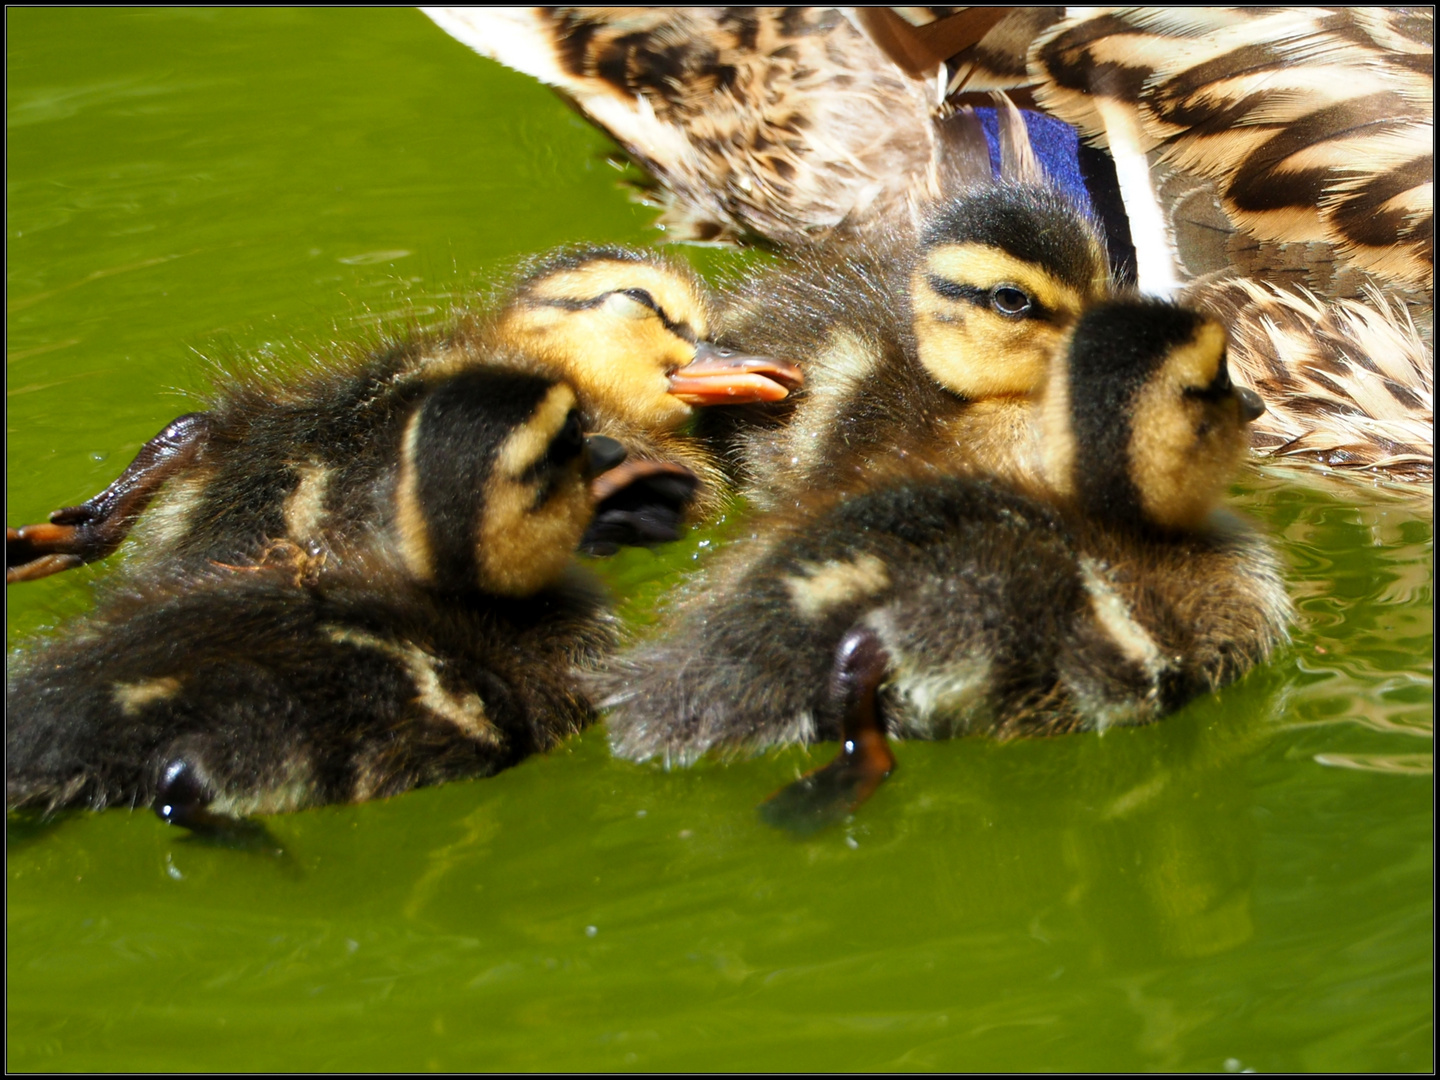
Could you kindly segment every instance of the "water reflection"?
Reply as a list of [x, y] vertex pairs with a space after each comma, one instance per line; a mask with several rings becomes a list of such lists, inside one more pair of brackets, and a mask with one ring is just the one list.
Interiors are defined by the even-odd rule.
[[[1399, 774], [1424, 772], [1434, 752], [1416, 739], [1433, 740], [1433, 496], [1427, 488], [1392, 491], [1269, 465], [1247, 477], [1241, 501], [1277, 535], [1291, 567], [1291, 587], [1300, 613], [1295, 664], [1300, 677], [1284, 725], [1295, 730], [1350, 725], [1367, 730], [1365, 735], [1312, 756], [1319, 764]], [[1374, 747], [1370, 734], [1385, 736], [1386, 748]]]
[[1024, 917], [1028, 934], [1042, 942], [1078, 945], [1087, 965], [1108, 971], [1142, 970], [1167, 960], [1208, 956], [1235, 948], [1252, 938], [1251, 887], [1255, 873], [1258, 830], [1246, 762], [1275, 734], [1289, 687], [1285, 677], [1262, 672], [1218, 698], [1202, 700], [1158, 728], [1066, 737], [946, 760], [943, 750], [909, 773], [906, 843], [935, 842], [943, 832], [950, 838], [942, 887], [954, 920], [1007, 922]]

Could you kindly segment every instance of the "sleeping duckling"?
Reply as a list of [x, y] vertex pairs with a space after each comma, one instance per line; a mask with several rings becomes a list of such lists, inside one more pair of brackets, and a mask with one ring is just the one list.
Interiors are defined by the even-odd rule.
[[146, 445], [116, 482], [87, 502], [52, 513], [49, 523], [7, 530], [7, 583], [37, 578], [104, 557], [116, 549], [158, 493], [160, 501], [146, 517], [140, 557], [252, 561], [269, 541], [285, 539], [317, 555], [375, 530], [372, 492], [395, 462], [383, 432], [431, 376], [485, 366], [503, 365], [565, 379], [576, 388], [586, 429], [611, 434], [631, 451], [630, 469], [674, 504], [667, 510], [651, 499], [642, 517], [614, 498], [598, 515], [592, 547], [673, 539], [683, 506], [701, 489], [693, 515], [713, 512], [725, 488], [724, 476], [710, 454], [682, 431], [697, 406], [781, 399], [800, 378], [791, 366], [718, 348], [708, 340], [712, 302], [695, 274], [657, 255], [595, 246], [557, 252], [532, 264], [493, 316], [462, 316], [445, 332], [413, 333], [362, 355], [321, 360], [309, 374], [287, 385], [256, 371], [227, 374], [209, 410], [180, 417]]
[[1137, 240], [1141, 290], [1209, 307], [1232, 329], [1232, 366], [1270, 405], [1251, 438], [1262, 453], [1311, 457], [1329, 465], [1426, 480], [1433, 474], [1434, 12], [1429, 8], [899, 8], [424, 9], [439, 26], [471, 48], [552, 85], [659, 182], [667, 237], [711, 241], [755, 234], [794, 250], [844, 237], [867, 237], [915, 214], [944, 193], [944, 118], [976, 92], [1001, 90], [1074, 126], [1088, 143], [1072, 156], [1088, 190], [1103, 178], [1105, 221]]
[[692, 270], [652, 252], [589, 247], [557, 251], [532, 263], [501, 306], [492, 338], [529, 356], [536, 368], [574, 383], [584, 404], [587, 429], [611, 436], [625, 445], [633, 461], [677, 462], [701, 480], [690, 517], [703, 520], [717, 512], [729, 484], [725, 473], [704, 441], [689, 434], [700, 410], [757, 403], [763, 406], [785, 399], [803, 380], [795, 364], [716, 345], [718, 313], [708, 287]]
[[956, 465], [1038, 485], [1039, 455], [1033, 424], [1034, 403], [1051, 361], [1080, 312], [1112, 294], [1106, 250], [1091, 221], [1057, 190], [1036, 184], [1000, 183], [975, 188], [932, 211], [916, 241], [894, 236], [885, 244], [837, 258], [814, 257], [735, 289], [721, 339], [801, 363], [807, 384], [786, 403], [785, 424], [756, 424], [737, 438], [752, 500], [764, 508], [782, 505], [814, 490], [849, 484], [887, 457], [942, 448]]
[[154, 567], [113, 577], [97, 609], [55, 640], [12, 659], [7, 681], [6, 806], [48, 813], [70, 806], [152, 805], [165, 819], [200, 829], [228, 816], [282, 812], [325, 803], [363, 801], [457, 778], [487, 776], [553, 745], [590, 722], [593, 712], [574, 680], [576, 666], [590, 664], [612, 643], [613, 625], [596, 588], [570, 565], [595, 506], [589, 483], [624, 457], [614, 440], [582, 433], [575, 393], [565, 384], [529, 374], [478, 368], [432, 380], [409, 395], [384, 433], [401, 465], [391, 487], [396, 510], [386, 542], [400, 557], [364, 552], [340, 565], [320, 565], [293, 544], [277, 543], [253, 566]]
[[[1237, 678], [1286, 640], [1291, 608], [1275, 557], [1260, 536], [1211, 513], [1247, 443], [1247, 425], [1264, 408], [1254, 394], [1229, 382], [1223, 329], [1199, 314], [1156, 301], [1125, 300], [1100, 303], [1081, 316], [1046, 387], [1040, 411], [1051, 503], [994, 478], [950, 474], [946, 462], [900, 461], [845, 493], [820, 495], [795, 512], [762, 519], [748, 548], [738, 548], [692, 591], [663, 636], [618, 658], [601, 681], [617, 755], [688, 763], [712, 748], [738, 749], [839, 737], [855, 742], [877, 722], [892, 737], [940, 738], [981, 731], [1002, 738], [1145, 723]], [[875, 754], [841, 788], [888, 770], [885, 754]]]

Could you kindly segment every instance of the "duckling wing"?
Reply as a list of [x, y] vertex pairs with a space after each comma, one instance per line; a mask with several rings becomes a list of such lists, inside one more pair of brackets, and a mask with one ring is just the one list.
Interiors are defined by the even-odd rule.
[[658, 179], [673, 200], [661, 223], [675, 240], [717, 241], [752, 232], [788, 245], [804, 243], [860, 221], [906, 209], [913, 195], [933, 195], [937, 182], [935, 138], [928, 114], [938, 99], [937, 86], [908, 76], [836, 8], [421, 9], [446, 31], [478, 52], [554, 86]]

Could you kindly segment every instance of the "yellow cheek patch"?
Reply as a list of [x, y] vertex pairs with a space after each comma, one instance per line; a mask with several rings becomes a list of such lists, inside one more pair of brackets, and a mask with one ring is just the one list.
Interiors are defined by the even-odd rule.
[[1076, 494], [1075, 475], [1077, 448], [1071, 410], [1070, 373], [1068, 365], [1062, 360], [1055, 363], [1046, 382], [1039, 408], [1039, 423], [1043, 465], [1042, 470], [1046, 485], [1057, 495], [1063, 498], [1071, 498]]
[[942, 386], [971, 400], [1032, 394], [1042, 385], [1064, 336], [1064, 329], [1048, 321], [1007, 318], [992, 310], [964, 300], [955, 301], [936, 296], [929, 288], [922, 270], [912, 283], [914, 302], [914, 328], [920, 362]]
[[593, 513], [593, 501], [576, 464], [566, 475], [560, 488], [542, 506], [535, 508], [538, 484], [497, 477], [486, 493], [485, 512], [479, 528], [477, 559], [482, 589], [503, 595], [520, 596], [533, 594], [558, 580], [578, 545]]
[[1129, 451], [1132, 476], [1147, 518], [1158, 525], [1180, 529], [1196, 528], [1210, 512], [1230, 480], [1249, 442], [1238, 401], [1231, 397], [1217, 402], [1186, 396], [1185, 391], [1209, 386], [1218, 372], [1226, 341], [1224, 330], [1217, 323], [1203, 323], [1191, 341], [1172, 350], [1163, 367], [1137, 394]]
[[[690, 406], [669, 394], [668, 373], [693, 361], [696, 346], [670, 330], [656, 313], [637, 301], [611, 299], [589, 307], [568, 307], [520, 303], [506, 314], [499, 328], [500, 336], [524, 349], [542, 371], [570, 382], [578, 391], [589, 413], [615, 417], [647, 429], [671, 430], [680, 426], [691, 416]], [[703, 341], [708, 329], [708, 312], [703, 298], [683, 279], [644, 264], [604, 263], [546, 277], [531, 290], [531, 295], [582, 302], [621, 288], [646, 288], [673, 322], [685, 322]], [[598, 291], [589, 292], [579, 287], [587, 284]], [[614, 276], [602, 271], [613, 267]]]
[[[1039, 267], [986, 244], [948, 244], [931, 251], [911, 279], [918, 352], [922, 363], [942, 385], [972, 400], [1034, 393], [1044, 383], [1065, 331], [1091, 296], [1103, 295], [1105, 284], [1098, 280], [1084, 293]], [[1048, 315], [1044, 318], [1008, 318], [985, 304], [940, 296], [928, 283], [931, 276], [986, 291], [1008, 283], [1026, 292]]]
[[1212, 383], [1216, 376], [1227, 345], [1227, 338], [1224, 328], [1217, 323], [1208, 321], [1200, 326], [1191, 342], [1173, 349], [1167, 358], [1160, 377], [1168, 381], [1173, 387], [1203, 389]]
[[545, 352], [576, 387], [592, 415], [612, 416], [645, 428], [666, 430], [678, 427], [691, 415], [690, 407], [669, 393], [668, 373], [690, 363], [695, 357], [695, 345], [674, 335], [654, 316], [641, 321], [619, 322], [599, 317], [572, 320], [559, 353], [546, 342]]
[[528, 420], [511, 433], [502, 445], [496, 456], [495, 471], [501, 479], [516, 479], [538, 462], [546, 453], [552, 441], [564, 425], [570, 413], [576, 406], [576, 396], [569, 386], [559, 383], [552, 386]]
[[563, 383], [550, 389], [528, 422], [513, 432], [500, 447], [483, 502], [483, 515], [477, 531], [477, 564], [483, 589], [505, 595], [528, 595], [554, 582], [562, 574], [593, 513], [592, 499], [581, 475], [581, 458], [570, 464], [557, 491], [539, 508], [534, 505], [547, 478], [543, 475], [528, 475], [546, 454], [577, 402], [574, 393]]

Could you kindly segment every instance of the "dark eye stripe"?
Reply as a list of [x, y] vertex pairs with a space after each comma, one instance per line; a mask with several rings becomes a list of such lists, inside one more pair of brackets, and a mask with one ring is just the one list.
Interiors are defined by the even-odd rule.
[[946, 299], [957, 301], [967, 301], [981, 305], [988, 305], [988, 291], [973, 285], [967, 285], [953, 282], [934, 274], [927, 274], [927, 283], [933, 292]]
[[626, 288], [617, 291], [656, 312], [664, 319], [664, 314], [659, 304], [648, 291], [638, 288]]
[[[1052, 313], [1019, 286], [1009, 283], [1003, 283], [991, 289], [986, 289], [973, 285], [954, 282], [934, 274], [926, 274], [927, 284], [934, 293], [946, 299], [971, 303], [1011, 319], [1055, 321]], [[1025, 300], [1023, 306], [1015, 306], [1015, 310], [1006, 310], [1013, 298], [1001, 294], [1014, 293]]]
[[533, 482], [548, 474], [552, 477], [546, 484], [553, 483], [553, 475], [580, 455], [584, 449], [585, 437], [578, 409], [570, 411], [564, 424], [551, 441], [544, 454], [524, 470], [520, 477], [522, 481]]
[[605, 292], [588, 299], [551, 297], [535, 298], [527, 302], [542, 306], [554, 307], [574, 311], [590, 309], [600, 306], [611, 296], [617, 293], [624, 295], [653, 311], [660, 319], [666, 330], [688, 343], [695, 344], [699, 338], [688, 322], [672, 320], [665, 311], [648, 291], [640, 288], [625, 288]]
[[647, 290], [636, 288], [628, 288], [617, 291], [654, 311], [668, 331], [689, 343], [695, 343], [698, 337], [688, 323], [674, 321], [667, 314], [663, 308]]
[[1209, 384], [1204, 387], [1187, 387], [1184, 391], [1185, 396], [1207, 401], [1218, 402], [1234, 395], [1234, 387], [1229, 375], [1226, 355], [1222, 355], [1216, 374]]
[[1186, 387], [1183, 392], [1186, 397], [1213, 402], [1218, 402], [1233, 396], [1233, 388], [1228, 385], [1220, 386], [1212, 383], [1204, 387]]

